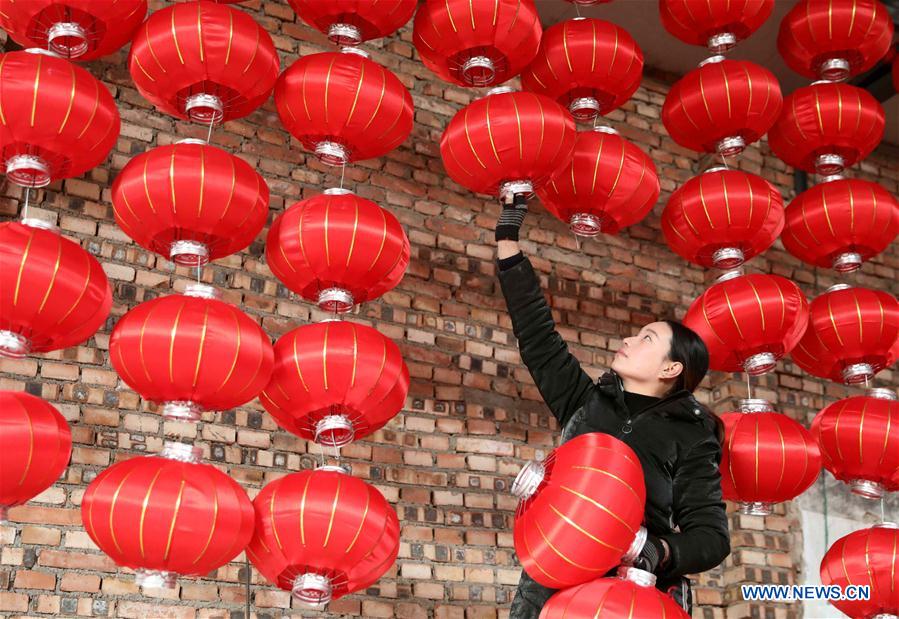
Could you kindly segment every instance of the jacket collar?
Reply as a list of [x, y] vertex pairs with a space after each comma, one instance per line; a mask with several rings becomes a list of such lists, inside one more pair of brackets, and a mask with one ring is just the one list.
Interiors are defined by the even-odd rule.
[[[705, 407], [697, 401], [688, 390], [679, 390], [662, 398], [657, 402], [643, 410], [640, 415], [654, 410], [664, 417], [672, 417], [696, 423], [701, 423], [703, 417], [702, 413]], [[600, 391], [615, 401], [623, 410], [627, 411], [624, 397], [624, 389], [623, 382], [620, 376], [612, 370], [608, 370], [600, 377], [598, 384]]]

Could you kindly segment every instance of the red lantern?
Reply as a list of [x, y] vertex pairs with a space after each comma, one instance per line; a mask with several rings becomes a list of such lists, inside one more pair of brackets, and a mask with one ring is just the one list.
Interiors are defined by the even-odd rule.
[[253, 505], [239, 484], [213, 466], [199, 463], [201, 447], [167, 442], [160, 456], [143, 456], [116, 463], [99, 474], [86, 490], [81, 505], [82, 523], [93, 542], [118, 565], [136, 570], [136, 584], [151, 587], [174, 588], [177, 575], [204, 576], [226, 564], [243, 551], [253, 534], [254, 520]]
[[410, 261], [410, 245], [402, 226], [392, 214], [371, 201], [357, 196], [348, 190], [328, 189], [323, 194], [296, 203], [276, 218], [270, 229], [266, 244], [266, 260], [273, 274], [290, 289], [306, 299], [317, 303], [322, 309], [343, 313], [351, 310], [354, 305], [375, 299], [392, 289], [400, 282]]
[[643, 64], [643, 54], [637, 43], [627, 31], [613, 23], [597, 19], [578, 18], [557, 23], [544, 32], [536, 58], [522, 74], [522, 89], [547, 96], [569, 109], [576, 120], [589, 121], [600, 115], [604, 115], [619, 107], [632, 96], [641, 83]]
[[707, 46], [710, 51], [718, 53], [727, 51], [759, 29], [771, 14], [774, 6], [774, 0], [713, 0], [700, 4], [690, 0], [660, 0], [659, 7], [662, 24], [669, 33], [688, 44], [703, 46]]
[[396, 344], [372, 327], [341, 321], [334, 321], [301, 326], [283, 335], [275, 344], [275, 367], [270, 381], [260, 396], [260, 402], [282, 428], [301, 437], [324, 445], [341, 446], [370, 434], [381, 428], [402, 409], [409, 387], [409, 373]]
[[899, 589], [896, 585], [896, 576], [899, 572], [899, 526], [890, 522], [884, 522], [871, 527], [855, 531], [835, 541], [823, 557], [820, 568], [821, 583], [826, 586], [839, 585], [844, 591], [848, 585], [869, 586], [869, 599], [831, 600], [831, 604], [850, 617], [862, 617], [876, 619], [899, 615]]
[[19, 358], [31, 353], [52, 351], [80, 344], [90, 337], [102, 326], [108, 315], [112, 304], [112, 293], [106, 276], [99, 262], [77, 244], [55, 233], [53, 226], [39, 220], [26, 219], [21, 222], [0, 222], [0, 356]]
[[750, 173], [716, 166], [689, 180], [672, 194], [662, 214], [661, 226], [668, 246], [684, 259], [702, 266], [730, 269], [763, 252], [774, 243], [784, 227], [784, 209], [781, 195], [775, 187], [761, 177]]
[[577, 138], [574, 122], [564, 108], [545, 96], [522, 92], [501, 92], [475, 101], [455, 114], [444, 131], [440, 145], [441, 156], [447, 172], [454, 181], [475, 192], [494, 195], [508, 191], [515, 193], [530, 193], [544, 185], [570, 158]]
[[515, 549], [525, 571], [541, 585], [558, 589], [580, 584], [603, 575], [620, 562], [633, 562], [645, 543], [646, 531], [641, 525], [645, 503], [645, 485], [642, 468], [636, 455], [626, 444], [606, 434], [596, 432], [578, 436], [557, 448], [542, 462], [532, 461], [521, 470], [512, 486], [512, 493], [520, 499], [516, 514], [513, 534]]
[[83, 68], [39, 50], [0, 54], [0, 155], [7, 177], [13, 182], [28, 187], [42, 187], [55, 180], [79, 176], [104, 161], [118, 138], [120, 126], [119, 114], [114, 101], [105, 86]]
[[71, 453], [71, 432], [65, 420], [55, 407], [38, 397], [22, 392], [0, 391], [0, 458], [0, 523], [7, 524], [7, 509], [25, 503], [53, 485], [66, 469]]
[[899, 431], [899, 403], [894, 392], [888, 389], [877, 388], [868, 390], [868, 395], [852, 397], [838, 401], [825, 408], [814, 417], [810, 430], [818, 444], [824, 459], [824, 465], [836, 478], [849, 484], [852, 492], [866, 498], [877, 499], [882, 498], [885, 492], [899, 490]]
[[782, 237], [783, 245], [791, 254], [809, 264], [821, 267], [831, 267], [842, 273], [855, 271], [867, 260], [885, 250], [899, 233], [899, 202], [879, 184], [858, 179], [838, 179], [816, 185], [800, 194], [790, 203], [785, 212], [785, 225]]
[[751, 62], [739, 60], [726, 60], [721, 56], [714, 56], [701, 63], [700, 67], [688, 73], [669, 90], [662, 108], [662, 121], [671, 138], [683, 147], [702, 152], [718, 153], [725, 156], [736, 155], [767, 132], [775, 122], [781, 110], [782, 98], [780, 87], [774, 75], [767, 69]]
[[772, 371], [778, 360], [787, 354], [796, 346], [808, 323], [809, 305], [803, 293], [795, 283], [781, 276], [765, 274], [740, 275], [734, 270], [724, 275], [693, 302], [687, 312], [683, 322], [701, 336], [710, 352], [710, 368], [730, 372], [744, 371], [751, 375], [759, 375]]
[[721, 418], [725, 426], [725, 442], [720, 468], [722, 475], [722, 490], [725, 499], [739, 502], [741, 514], [768, 515], [772, 513], [771, 504], [792, 500], [801, 494], [817, 480], [821, 466], [821, 455], [817, 445], [808, 430], [796, 421], [775, 411], [768, 401], [757, 399], [740, 400], [740, 412], [723, 413]]
[[253, 112], [268, 99], [279, 73], [279, 59], [270, 35], [246, 13], [228, 6], [203, 1], [180, 3], [155, 11], [138, 31], [132, 44], [129, 62], [131, 76], [140, 93], [161, 111], [183, 119], [189, 119], [209, 124], [243, 117]]
[[399, 522], [395, 512], [377, 489], [359, 479], [335, 470], [320, 470], [293, 473], [267, 484], [255, 499], [256, 529], [246, 553], [254, 566], [270, 581], [280, 588], [290, 591], [300, 603], [319, 606], [373, 585], [394, 563], [399, 551]]
[[411, 18], [417, 6], [417, 0], [338, 0], [324, 1], [318, 0], [287, 0], [290, 5], [302, 20], [328, 36], [331, 41], [338, 45], [357, 45], [365, 41], [389, 36], [407, 23]]
[[464, 86], [484, 87], [501, 84], [517, 75], [536, 57], [543, 29], [533, 0], [495, 0], [491, 2], [472, 2], [468, 0], [425, 0], [414, 18], [413, 42], [425, 66], [445, 81]]
[[653, 160], [639, 148], [623, 138], [613, 128], [601, 126], [592, 130], [577, 133], [574, 151], [567, 165], [558, 171], [553, 179], [537, 192], [542, 202], [553, 215], [569, 224], [575, 235], [594, 236], [600, 233], [617, 234], [621, 228], [635, 224], [648, 214], [658, 198], [661, 189]]
[[402, 144], [412, 130], [414, 110], [411, 95], [393, 73], [367, 58], [367, 54], [355, 48], [346, 48], [342, 53], [330, 52], [303, 56], [289, 67], [278, 81], [275, 90], [275, 102], [280, 118], [286, 129], [323, 162], [330, 165], [344, 165], [348, 163], [382, 156]]
[[112, 188], [112, 199], [116, 221], [127, 234], [142, 246], [182, 265], [201, 266], [212, 260], [236, 253], [251, 244], [267, 221], [269, 190], [263, 178], [245, 161], [223, 150], [201, 143], [180, 143], [151, 149], [132, 159], [116, 178]]
[[255, 321], [234, 306], [216, 299], [216, 292], [211, 286], [191, 284], [184, 293], [160, 297], [140, 304], [120, 319], [113, 331], [110, 341], [110, 361], [123, 380], [146, 400], [164, 404], [163, 416], [197, 422], [203, 410], [226, 410], [242, 405], [256, 396], [268, 382], [273, 367], [273, 350], [268, 337]]
[[784, 100], [783, 112], [771, 128], [768, 136], [771, 149], [781, 159], [790, 166], [821, 175], [834, 175], [868, 156], [881, 141], [885, 128], [885, 113], [879, 102], [864, 89], [845, 84], [819, 82], [797, 89]]
[[899, 336], [899, 301], [889, 293], [883, 291], [837, 284], [811, 302], [808, 327], [792, 354], [793, 359], [799, 367], [812, 375], [848, 384], [867, 382], [879, 371], [892, 365], [896, 358], [891, 349]]
[[802, 0], [797, 2], [781, 22], [777, 42], [778, 50], [790, 68], [802, 75], [814, 79], [824, 79], [834, 81], [844, 80], [868, 71], [889, 51], [894, 29], [889, 13], [879, 0]]

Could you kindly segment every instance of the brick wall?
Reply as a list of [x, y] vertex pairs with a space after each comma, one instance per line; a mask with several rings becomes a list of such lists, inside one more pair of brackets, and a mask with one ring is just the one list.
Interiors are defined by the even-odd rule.
[[[475, 618], [504, 617], [519, 574], [512, 546], [513, 499], [507, 490], [523, 462], [552, 449], [557, 430], [519, 358], [494, 274], [492, 228], [498, 205], [468, 192], [445, 177], [438, 151], [439, 134], [455, 110], [470, 101], [470, 92], [436, 81], [415, 57], [408, 26], [397, 37], [367, 45], [374, 59], [394, 71], [413, 94], [416, 110], [414, 131], [404, 145], [384, 158], [350, 166], [344, 185], [390, 209], [404, 225], [412, 243], [412, 259], [403, 283], [380, 301], [366, 304], [353, 320], [373, 325], [399, 343], [413, 378], [406, 409], [382, 431], [343, 450], [355, 474], [375, 484], [397, 509], [402, 525], [400, 556], [395, 566], [369, 591], [331, 603], [331, 616]], [[110, 182], [129, 158], [151, 147], [186, 137], [205, 137], [205, 130], [154, 112], [130, 84], [123, 51], [88, 68], [112, 89], [122, 114], [122, 134], [106, 166], [38, 192], [32, 213], [57, 221], [62, 231], [100, 259], [114, 287], [114, 306], [107, 324], [84, 345], [52, 354], [0, 362], [0, 389], [27, 390], [54, 403], [72, 425], [73, 459], [62, 480], [29, 504], [11, 511], [12, 526], [0, 528], [0, 616], [241, 617], [246, 599], [244, 556], [205, 579], [182, 579], [177, 590], [141, 595], [132, 578], [98, 551], [80, 525], [79, 505], [87, 483], [124, 454], [159, 451], [164, 438], [182, 436], [203, 446], [205, 457], [237, 479], [252, 496], [270, 479], [313, 465], [319, 448], [279, 430], [257, 402], [219, 415], [206, 414], [199, 426], [165, 421], [117, 378], [108, 361], [108, 338], [115, 321], [135, 304], [184, 286], [192, 274], [134, 245], [115, 225], [110, 206]], [[562, 332], [591, 375], [597, 378], [624, 336], [657, 317], [680, 316], [713, 276], [680, 260], [662, 244], [658, 217], [670, 191], [697, 172], [698, 157], [669, 140], [660, 121], [661, 104], [672, 80], [649, 71], [632, 100], [608, 117], [611, 124], [651, 155], [659, 170], [663, 194], [652, 215], [616, 238], [604, 237], [578, 246], [566, 227], [536, 205], [528, 219], [523, 246], [540, 273]], [[698, 577], [695, 617], [799, 617], [796, 605], [749, 606], [738, 599], [740, 582], [796, 582], [802, 532], [794, 507], [782, 507], [766, 518], [736, 515], [730, 504], [733, 553], [723, 565]], [[260, 112], [215, 130], [212, 141], [255, 164], [270, 184], [272, 217], [297, 200], [339, 182], [334, 169], [321, 166], [282, 130], [270, 101]], [[262, 259], [265, 230], [247, 251], [205, 268], [203, 279], [224, 289], [224, 297], [257, 318], [272, 338], [322, 315], [278, 285]], [[788, 362], [758, 381], [757, 395], [777, 402], [780, 410], [807, 423], [818, 408], [849, 393], [846, 388], [810, 378]], [[320, 35], [298, 23], [285, 2], [253, 0], [245, 5], [273, 36], [285, 66], [298, 56], [327, 49]], [[836, 280], [831, 272], [810, 270], [785, 252], [779, 242], [750, 267], [794, 278], [811, 298]], [[292, 607], [289, 594], [269, 586], [252, 570], [251, 600], [258, 617], [312, 616]], [[750, 148], [737, 162], [740, 168], [766, 177], [792, 198], [792, 173], [763, 146]], [[898, 149], [884, 146], [851, 174], [880, 182], [894, 194], [899, 193]], [[698, 397], [721, 412], [747, 391], [741, 377], [716, 373], [707, 378]], [[853, 278], [861, 285], [896, 291], [899, 250], [896, 245]], [[2, 219], [17, 217], [23, 193], [4, 183], [0, 205]], [[882, 372], [877, 383], [890, 384], [896, 373]]]

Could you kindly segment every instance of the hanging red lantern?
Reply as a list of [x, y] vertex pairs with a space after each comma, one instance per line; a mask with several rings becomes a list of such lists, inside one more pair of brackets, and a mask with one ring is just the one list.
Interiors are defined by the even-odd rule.
[[104, 161], [118, 138], [120, 126], [120, 117], [114, 101], [105, 86], [83, 68], [41, 50], [0, 53], [0, 161], [9, 180], [25, 187], [42, 187], [55, 180], [79, 176]]
[[256, 516], [256, 530], [247, 550], [248, 557], [261, 574], [281, 589], [291, 591], [294, 598], [307, 605], [320, 606], [373, 585], [395, 562], [399, 548], [399, 522], [394, 510], [377, 489], [358, 478], [325, 467], [318, 470], [293, 473], [266, 484], [254, 501]]
[[426, 67], [443, 80], [463, 86], [485, 87], [500, 84], [518, 75], [536, 57], [543, 29], [533, 0], [500, 0], [473, 3], [469, 0], [425, 0], [416, 13], [413, 32], [413, 43]]
[[577, 132], [574, 150], [566, 166], [556, 172], [552, 180], [536, 192], [546, 208], [557, 218], [569, 224], [575, 235], [590, 237], [601, 233], [616, 234], [623, 228], [639, 222], [650, 212], [660, 193], [660, 184], [655, 166], [651, 158], [639, 148], [622, 137], [611, 127], [599, 126], [590, 131]]
[[701, 266], [728, 269], [740, 266], [745, 261], [763, 252], [771, 246], [780, 234], [784, 225], [784, 212], [782, 196], [774, 186], [761, 177], [747, 172], [716, 166], [689, 180], [672, 194], [662, 214], [661, 225], [668, 247], [685, 259]]
[[392, 214], [375, 203], [342, 189], [328, 189], [322, 194], [294, 204], [275, 219], [269, 231], [266, 244], [266, 260], [273, 274], [291, 290], [325, 310], [341, 313], [350, 311], [354, 305], [375, 299], [394, 288], [402, 278], [410, 260], [410, 243], [401, 224]]
[[0, 458], [0, 524], [7, 524], [7, 509], [23, 504], [53, 485], [66, 469], [71, 455], [71, 432], [65, 420], [55, 407], [42, 399], [24, 392], [0, 391]]
[[801, 368], [812, 375], [848, 384], [867, 382], [879, 371], [892, 365], [896, 359], [891, 349], [899, 336], [899, 301], [888, 292], [841, 284], [837, 284], [811, 302], [808, 327], [792, 353], [793, 360]]
[[721, 418], [725, 426], [724, 448], [720, 468], [722, 475], [722, 488], [724, 499], [740, 502], [740, 513], [754, 515], [771, 515], [773, 504], [792, 500], [801, 494], [817, 480], [821, 466], [821, 455], [817, 445], [808, 430], [796, 421], [774, 410], [769, 402], [759, 399], [742, 399], [738, 412], [723, 413]]
[[876, 183], [859, 179], [838, 179], [818, 184], [798, 195], [785, 210], [785, 225], [782, 236], [783, 245], [792, 255], [809, 264], [826, 268], [831, 267], [841, 273], [856, 271], [866, 261], [885, 250], [899, 234], [899, 204], [892, 194]]
[[155, 11], [139, 30], [133, 40], [129, 60], [129, 71], [134, 82], [141, 94], [161, 111], [179, 118], [210, 124], [243, 117], [253, 112], [268, 99], [279, 73], [279, 57], [269, 34], [246, 13], [222, 4], [201, 1], [180, 3]]
[[794, 5], [781, 22], [777, 42], [777, 48], [789, 67], [798, 73], [809, 78], [839, 81], [868, 71], [889, 51], [893, 36], [894, 27], [888, 11], [879, 0], [801, 0]]
[[0, 0], [0, 26], [18, 43], [24, 47], [46, 49], [65, 58], [87, 61], [111, 54], [129, 42], [135, 31], [143, 21], [147, 11], [147, 0]]
[[116, 223], [141, 246], [181, 265], [202, 266], [210, 261], [239, 252], [252, 242], [265, 225], [268, 213], [269, 189], [264, 179], [245, 161], [225, 151], [198, 141], [191, 141], [151, 149], [131, 159], [116, 178], [112, 188], [112, 199]]
[[302, 20], [328, 36], [329, 40], [338, 45], [357, 45], [365, 41], [389, 36], [407, 23], [411, 18], [417, 6], [417, 0], [337, 0], [325, 2], [319, 0], [287, 0], [290, 5]]
[[37, 219], [26, 219], [19, 222], [11, 221], [0, 223], [0, 356], [19, 358], [28, 354], [62, 349], [82, 343], [94, 334], [105, 322], [112, 304], [112, 293], [106, 276], [99, 262], [77, 244], [59, 235], [53, 226]]
[[793, 350], [804, 332], [808, 322], [809, 306], [805, 296], [795, 283], [781, 276], [766, 274], [740, 275], [738, 271], [730, 271], [722, 276], [692, 303], [682, 322], [701, 336], [709, 351], [711, 369], [729, 372], [744, 371], [751, 375], [759, 375], [772, 371], [778, 360]]
[[630, 98], [639, 86], [642, 78], [643, 54], [638, 44], [626, 30], [610, 22], [602, 20], [579, 17], [556, 24], [544, 31], [537, 56], [521, 76], [522, 89], [547, 96], [568, 109], [577, 121], [589, 121], [600, 115], [604, 115], [619, 107]]
[[273, 367], [273, 350], [268, 337], [256, 322], [236, 307], [217, 299], [217, 290], [202, 284], [189, 284], [184, 294], [169, 295], [144, 302], [132, 309], [120, 319], [113, 330], [109, 345], [111, 363], [125, 382], [145, 399], [163, 404], [163, 415], [168, 418], [197, 421], [204, 410], [219, 411], [235, 408], [254, 398], [268, 382]]
[[397, 77], [387, 69], [369, 59], [363, 50], [346, 48], [341, 52], [329, 52], [303, 56], [291, 65], [278, 80], [275, 90], [275, 104], [284, 127], [322, 162], [331, 165], [344, 165], [348, 163], [382, 156], [402, 144], [412, 130], [414, 110], [411, 96]]
[[899, 490], [899, 435], [899, 404], [893, 391], [882, 388], [868, 389], [867, 395], [847, 398], [836, 402], [823, 409], [814, 418], [811, 425], [811, 432], [818, 444], [822, 454], [825, 468], [838, 479], [849, 484], [852, 492], [866, 498], [877, 499], [882, 498], [886, 492]]
[[136, 570], [136, 584], [148, 587], [174, 588], [178, 575], [204, 576], [226, 564], [244, 550], [253, 534], [254, 522], [253, 504], [239, 484], [214, 466], [198, 463], [203, 448], [185, 444], [167, 442], [159, 456], [142, 456], [119, 462], [102, 471], [87, 488], [81, 503], [82, 522], [92, 541], [119, 566]]
[[527, 464], [516, 477], [511, 492], [521, 500], [516, 511], [513, 534], [515, 550], [525, 571], [540, 584], [557, 589], [577, 585], [599, 577], [621, 562], [634, 562], [646, 541], [646, 529], [641, 526], [645, 504], [645, 483], [642, 468], [636, 455], [626, 444], [604, 433], [595, 432], [581, 435], [553, 450], [543, 462], [533, 461]]
[[281, 336], [275, 346], [275, 365], [271, 380], [260, 396], [260, 402], [282, 428], [305, 439], [326, 445], [339, 447], [366, 436], [381, 428], [402, 409], [409, 387], [409, 371], [396, 344], [372, 327], [341, 321], [330, 321], [301, 326]]
[[820, 573], [821, 581], [824, 586], [839, 585], [845, 592], [847, 585], [868, 586], [868, 599], [851, 599], [839, 600], [831, 599], [830, 603], [847, 616], [877, 619], [899, 615], [899, 589], [896, 585], [896, 576], [899, 572], [899, 525], [891, 522], [882, 522], [871, 527], [857, 530], [835, 541], [821, 560]]
[[445, 169], [454, 181], [475, 192], [494, 195], [505, 192], [530, 193], [544, 185], [570, 159], [577, 137], [574, 121], [565, 109], [547, 97], [531, 93], [503, 91], [477, 100], [456, 113], [447, 126], [441, 138], [440, 150]]
[[774, 0], [712, 0], [700, 4], [690, 0], [660, 0], [659, 7], [662, 24], [669, 33], [684, 42], [693, 45], [705, 46], [712, 52], [719, 53], [727, 51], [759, 29], [769, 17], [774, 7]]
[[840, 174], [843, 170], [866, 158], [881, 141], [885, 131], [885, 115], [882, 105], [864, 89], [845, 84], [825, 82], [817, 82], [792, 92], [784, 101], [783, 112], [771, 128], [768, 137], [771, 150], [789, 166], [826, 176]]

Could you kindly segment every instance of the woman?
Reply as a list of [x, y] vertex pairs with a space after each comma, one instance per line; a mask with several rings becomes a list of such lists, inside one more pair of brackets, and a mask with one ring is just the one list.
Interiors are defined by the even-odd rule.
[[[560, 424], [563, 442], [586, 432], [606, 432], [633, 448], [643, 466], [647, 495], [643, 525], [648, 529], [647, 541], [634, 565], [657, 574], [656, 587], [672, 596], [689, 613], [692, 609], [692, 593], [687, 575], [717, 567], [730, 552], [729, 533], [719, 474], [723, 425], [719, 419], [691, 396], [708, 369], [708, 352], [702, 340], [692, 330], [675, 321], [663, 320], [646, 325], [635, 335], [624, 339], [608, 372], [596, 383], [584, 372], [557, 331], [531, 262], [520, 251], [517, 236], [527, 210], [524, 196], [516, 195], [511, 205], [506, 197], [496, 229], [500, 281], [522, 357], [547, 405]], [[524, 570], [511, 609], [510, 619], [536, 619], [547, 599], [555, 592], [532, 580]]]

